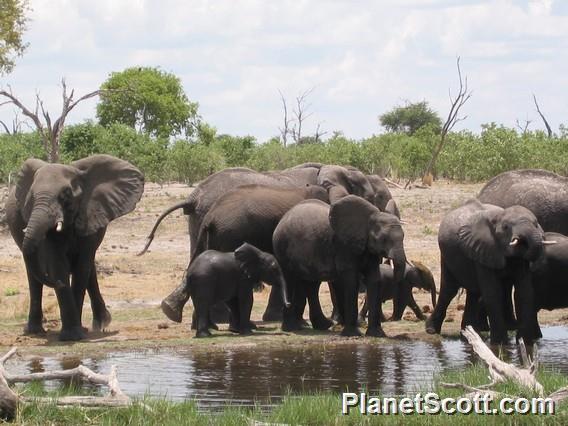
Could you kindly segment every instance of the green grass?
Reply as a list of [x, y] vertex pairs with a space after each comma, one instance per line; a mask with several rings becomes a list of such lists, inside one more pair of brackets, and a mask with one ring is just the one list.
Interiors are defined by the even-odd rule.
[[[352, 409], [349, 415], [341, 415], [341, 395], [328, 393], [295, 395], [290, 394], [268, 414], [259, 407], [248, 408], [229, 405], [219, 412], [206, 412], [199, 410], [195, 401], [176, 403], [161, 399], [143, 398], [136, 401], [144, 403], [121, 409], [104, 409], [58, 408], [53, 405], [28, 405], [20, 410], [16, 424], [48, 424], [147, 425], [161, 424], [166, 425], [208, 425], [212, 424], [231, 425], [249, 425], [252, 419], [269, 423], [313, 425], [403, 424], [418, 425], [435, 425], [442, 424], [463, 425], [480, 423], [490, 424], [568, 424], [568, 404], [559, 405], [555, 415], [444, 415], [361, 415], [357, 409]], [[480, 365], [475, 365], [463, 370], [444, 373], [437, 378], [431, 389], [415, 390], [424, 393], [434, 391], [441, 397], [458, 397], [467, 392], [454, 389], [447, 389], [440, 386], [440, 382], [457, 382], [477, 386], [488, 383], [487, 369]], [[546, 395], [561, 387], [568, 385], [568, 378], [557, 372], [541, 368], [537, 377], [544, 386]], [[46, 392], [42, 384], [34, 383], [19, 389], [27, 396], [56, 396], [86, 393], [72, 385], [64, 387], [56, 392]], [[506, 383], [496, 386], [495, 390], [506, 394], [531, 398], [532, 394], [512, 383]]]
[[9, 287], [4, 290], [4, 295], [7, 296], [12, 296], [20, 294], [20, 292], [18, 289], [14, 288], [11, 288]]

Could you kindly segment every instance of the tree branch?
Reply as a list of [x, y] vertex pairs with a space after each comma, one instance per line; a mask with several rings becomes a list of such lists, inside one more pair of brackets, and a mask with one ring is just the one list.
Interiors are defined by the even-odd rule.
[[548, 138], [552, 138], [553, 133], [551, 128], [543, 113], [541, 111], [538, 104], [535, 94], [533, 94], [533, 98], [537, 111], [544, 123], [547, 130]]

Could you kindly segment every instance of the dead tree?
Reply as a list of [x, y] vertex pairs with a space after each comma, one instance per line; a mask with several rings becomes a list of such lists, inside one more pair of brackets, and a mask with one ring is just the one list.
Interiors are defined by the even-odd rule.
[[459, 111], [470, 98], [472, 93], [468, 88], [467, 76], [463, 79], [460, 66], [460, 58], [458, 55], [456, 63], [459, 81], [459, 88], [457, 96], [454, 99], [449, 89], [449, 95], [451, 106], [449, 113], [440, 133], [440, 140], [428, 164], [423, 177], [423, 183], [431, 182], [431, 174], [437, 159], [446, 142], [446, 139], [448, 134], [458, 122], [465, 120], [467, 116], [459, 117]]
[[78, 104], [83, 101], [96, 96], [100, 94], [100, 90], [93, 91], [82, 96], [74, 101], [74, 88], [68, 95], [65, 79], [61, 79], [63, 104], [60, 116], [53, 121], [49, 113], [45, 108], [43, 102], [37, 93], [35, 107], [33, 111], [27, 108], [12, 92], [11, 88], [8, 85], [8, 90], [0, 90], [0, 96], [8, 100], [2, 104], [9, 103], [14, 105], [27, 117], [33, 122], [42, 140], [45, 151], [50, 162], [58, 162], [60, 154], [59, 149], [60, 138], [67, 116], [73, 109]]
[[516, 127], [521, 131], [523, 135], [526, 135], [529, 126], [532, 122], [533, 121], [528, 119], [528, 118], [524, 120], [523, 119], [523, 123], [518, 119], [516, 119]]
[[312, 92], [313, 92], [314, 88], [312, 87], [296, 97], [296, 107], [293, 111], [296, 123], [291, 131], [295, 142], [297, 143], [301, 143], [302, 134], [302, 130], [304, 123], [313, 113], [308, 111], [311, 105], [312, 104], [307, 104], [307, 99]]
[[325, 131], [321, 131], [321, 124], [323, 123], [318, 123], [316, 129], [314, 136], [314, 142], [316, 143], [320, 142], [321, 138], [326, 134], [329, 132]]
[[[66, 370], [15, 375], [7, 372], [4, 365], [6, 361], [16, 353], [18, 349], [14, 347], [6, 354], [0, 358], [0, 419], [10, 420], [14, 418], [19, 404], [33, 403], [40, 404], [55, 404], [61, 407], [79, 406], [84, 407], [124, 407], [129, 406], [133, 403], [128, 396], [121, 391], [117, 377], [116, 367], [112, 366], [109, 375], [99, 374], [82, 365], [72, 369]], [[17, 394], [8, 386], [14, 383], [25, 383], [40, 380], [54, 380], [77, 377], [94, 384], [105, 385], [110, 389], [108, 395], [102, 396], [68, 396], [55, 399], [49, 397], [25, 397]]]
[[288, 118], [288, 112], [286, 100], [283, 95], [281, 91], [279, 89], [279, 92], [283, 108], [283, 115], [284, 113], [283, 122], [283, 127], [279, 127], [280, 132], [283, 145], [285, 148], [287, 145], [287, 138], [290, 133], [290, 124], [292, 120]]
[[542, 113], [540, 109], [535, 95], [533, 93], [533, 98], [537, 111], [544, 123], [547, 131], [548, 137], [548, 138], [552, 138], [553, 133], [551, 128], [543, 113]]

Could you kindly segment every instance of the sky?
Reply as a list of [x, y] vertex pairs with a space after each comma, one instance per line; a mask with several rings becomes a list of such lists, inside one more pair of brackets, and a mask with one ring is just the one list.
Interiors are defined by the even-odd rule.
[[[533, 92], [553, 129], [568, 122], [568, 0], [493, 1], [411, 0], [79, 0], [30, 0], [29, 25], [24, 38], [30, 45], [12, 73], [0, 78], [0, 87], [8, 87], [27, 105], [33, 106], [37, 91], [53, 117], [61, 110], [61, 77], [78, 96], [97, 89], [109, 74], [133, 66], [156, 66], [179, 77], [190, 100], [198, 102], [200, 115], [220, 133], [255, 136], [260, 143], [278, 134], [283, 118], [280, 90], [292, 110], [297, 96], [313, 88], [307, 101], [311, 115], [305, 123], [306, 135], [314, 132], [318, 123], [324, 132], [342, 131], [346, 136], [359, 139], [383, 132], [377, 116], [400, 104], [425, 100], [445, 119], [450, 107], [449, 92], [457, 92], [456, 58], [460, 55], [462, 74], [467, 77], [472, 96], [462, 110], [467, 118], [456, 126], [478, 132], [483, 123], [496, 122], [512, 127], [531, 119], [530, 129], [543, 129], [532, 99]], [[68, 117], [68, 124], [95, 118], [96, 98], [79, 105]], [[0, 106], [0, 119], [10, 122], [14, 114], [13, 106]]]

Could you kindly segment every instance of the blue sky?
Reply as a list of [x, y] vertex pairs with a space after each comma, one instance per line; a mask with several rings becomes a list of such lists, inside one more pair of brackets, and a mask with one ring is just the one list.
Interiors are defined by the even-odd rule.
[[[32, 107], [37, 90], [54, 116], [60, 109], [61, 93], [59, 83], [62, 76], [79, 95], [97, 88], [110, 73], [131, 66], [158, 66], [180, 77], [188, 97], [199, 103], [201, 115], [221, 133], [252, 135], [263, 141], [277, 134], [283, 117], [278, 89], [292, 103], [297, 95], [313, 87], [309, 100], [313, 114], [305, 125], [309, 134], [319, 122], [325, 131], [341, 130], [349, 137], [360, 138], [383, 132], [376, 117], [387, 110], [406, 101], [427, 100], [444, 118], [449, 108], [448, 89], [457, 87], [455, 62], [458, 55], [474, 95], [463, 109], [468, 118], [457, 126], [479, 132], [481, 124], [493, 121], [514, 127], [516, 120], [532, 120], [531, 129], [543, 128], [531, 100], [534, 92], [554, 131], [562, 123], [568, 123], [568, 0], [500, 1], [402, 0], [395, 1], [335, 0], [210, 0], [29, 0], [32, 8], [26, 40], [31, 44], [12, 74], [0, 78], [2, 87], [10, 85], [14, 93]], [[85, 102], [69, 115], [69, 124], [95, 117], [96, 99]], [[14, 114], [11, 106], [1, 106], [0, 119], [9, 121]]]

